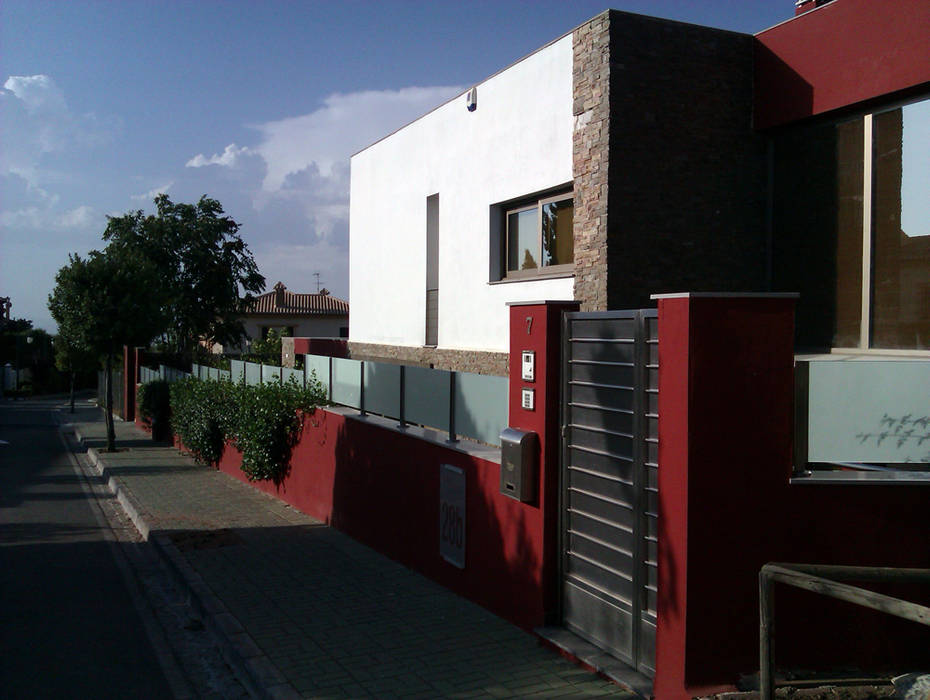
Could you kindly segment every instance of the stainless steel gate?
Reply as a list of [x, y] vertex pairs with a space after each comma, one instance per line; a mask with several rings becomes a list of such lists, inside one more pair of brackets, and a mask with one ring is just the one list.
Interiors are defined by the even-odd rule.
[[649, 676], [654, 676], [655, 659], [657, 526], [657, 461], [658, 343], [656, 310], [565, 314], [563, 329], [562, 456], [562, 617], [564, 626]]

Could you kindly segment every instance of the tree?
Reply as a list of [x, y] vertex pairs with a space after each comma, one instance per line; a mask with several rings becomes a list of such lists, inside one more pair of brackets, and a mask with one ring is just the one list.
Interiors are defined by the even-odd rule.
[[204, 196], [195, 204], [175, 204], [163, 193], [154, 199], [157, 214], [146, 216], [140, 211], [130, 212], [123, 216], [110, 218], [103, 237], [111, 247], [138, 252], [152, 261], [160, 269], [161, 279], [158, 288], [167, 317], [165, 336], [168, 347], [180, 354], [191, 355], [200, 340], [236, 345], [245, 335], [240, 314], [256, 300], [253, 295], [263, 290], [265, 282], [246, 244], [239, 235], [239, 224], [226, 215], [219, 201]]
[[154, 263], [135, 251], [109, 246], [104, 252], [92, 251], [85, 259], [77, 255], [69, 256], [69, 265], [61, 268], [56, 275], [56, 285], [49, 299], [49, 308], [52, 316], [76, 347], [104, 358], [106, 377], [106, 401], [107, 451], [115, 451], [115, 434], [112, 411], [112, 361], [123, 345], [146, 345], [164, 329], [165, 321], [158, 296], [151, 293], [159, 288], [161, 272]]
[[58, 320], [59, 326], [59, 334], [54, 338], [55, 360], [56, 369], [69, 375], [70, 395], [70, 413], [74, 414], [75, 398], [75, 384], [78, 373], [88, 372], [96, 369], [100, 357], [91, 349], [80, 344], [76, 331], [66, 326], [67, 320]]

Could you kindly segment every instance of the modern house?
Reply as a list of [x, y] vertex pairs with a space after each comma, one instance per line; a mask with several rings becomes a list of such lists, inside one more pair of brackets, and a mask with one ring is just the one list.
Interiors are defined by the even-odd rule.
[[[282, 282], [278, 281], [272, 290], [257, 297], [254, 303], [242, 318], [249, 342], [267, 337], [269, 331], [273, 330], [292, 338], [301, 337], [347, 338], [349, 330], [349, 305], [347, 301], [332, 296], [325, 288], [316, 293], [295, 293], [288, 290]], [[223, 352], [222, 346], [215, 345], [214, 352]]]
[[[347, 358], [303, 350], [337, 405], [306, 424], [287, 485], [263, 487], [622, 680], [631, 668], [659, 698], [689, 698], [733, 688], [741, 676], [759, 669], [759, 572], [766, 563], [930, 569], [930, 243], [930, 41], [930, 4], [924, 0], [800, 0], [793, 18], [753, 36], [608, 10], [352, 157], [350, 218], [351, 325]], [[778, 590], [780, 668], [925, 664], [930, 635], [861, 608]], [[464, 400], [490, 396], [495, 410], [504, 409], [503, 393], [483, 391], [469, 372], [506, 376], [507, 439], [468, 441], [457, 428], [492, 413]], [[453, 557], [440, 514], [452, 511], [462, 526]], [[914, 597], [930, 607], [926, 588]]]
[[930, 245], [927, 149], [930, 118], [930, 47], [927, 2], [896, 0], [878, 5], [864, 0], [796, 3], [798, 16], [753, 36], [614, 11], [606, 11], [352, 157], [350, 258], [353, 313], [350, 347], [353, 356], [381, 357], [505, 375], [509, 303], [540, 299], [574, 301], [589, 311], [649, 306], [651, 294], [667, 292], [798, 292], [797, 345], [798, 351], [930, 352]]

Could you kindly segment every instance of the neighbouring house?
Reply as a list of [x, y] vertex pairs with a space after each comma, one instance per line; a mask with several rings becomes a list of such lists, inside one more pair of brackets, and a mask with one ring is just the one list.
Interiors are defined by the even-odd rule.
[[[332, 296], [325, 288], [316, 293], [295, 293], [290, 291], [279, 280], [272, 290], [258, 296], [250, 309], [242, 318], [249, 344], [254, 340], [265, 339], [270, 331], [274, 330], [291, 338], [347, 338], [349, 333], [349, 302]], [[213, 352], [242, 352], [243, 348], [225, 348], [214, 344]]]
[[[930, 35], [930, 4], [923, 0], [798, 0], [793, 18], [752, 35], [608, 10], [351, 157], [350, 223], [350, 358], [509, 376], [509, 426], [538, 434], [538, 500], [512, 511], [487, 494], [487, 465], [476, 468], [468, 489], [485, 489], [473, 511], [504, 541], [511, 578], [501, 578], [495, 610], [505, 615], [533, 590], [532, 624], [562, 626], [654, 678], [658, 697], [685, 698], [727, 687], [758, 661], [758, 569], [768, 561], [930, 568], [930, 534], [924, 514], [930, 487]], [[929, 642], [876, 615], [788, 593], [779, 599], [795, 616], [781, 624], [785, 664], [914, 660]], [[399, 461], [425, 479], [443, 465], [413, 450]], [[430, 560], [436, 578], [457, 586], [456, 576]], [[512, 583], [529, 568], [536, 588]], [[480, 576], [480, 560], [461, 576]]]

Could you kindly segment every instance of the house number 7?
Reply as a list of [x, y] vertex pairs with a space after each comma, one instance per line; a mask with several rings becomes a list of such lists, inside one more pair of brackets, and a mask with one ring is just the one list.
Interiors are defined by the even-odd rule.
[[526, 321], [526, 325], [527, 335], [530, 335], [533, 321], [533, 319], [531, 316], [527, 316], [525, 320]]

